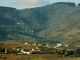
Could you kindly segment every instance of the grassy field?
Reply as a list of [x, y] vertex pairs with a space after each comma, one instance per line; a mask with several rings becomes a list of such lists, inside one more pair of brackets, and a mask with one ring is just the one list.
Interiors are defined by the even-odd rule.
[[57, 54], [37, 54], [25, 55], [19, 55], [17, 56], [13, 54], [0, 54], [0, 60], [25, 60], [29, 59], [30, 60], [80, 60], [80, 57], [63, 57], [63, 55]]

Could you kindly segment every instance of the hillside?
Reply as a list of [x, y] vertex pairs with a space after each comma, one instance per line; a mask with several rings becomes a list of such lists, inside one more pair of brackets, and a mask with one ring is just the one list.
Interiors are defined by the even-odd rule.
[[[6, 7], [0, 7], [0, 41], [16, 41], [16, 42], [33, 41], [44, 42], [56, 44], [57, 43], [69, 44], [73, 46], [79, 46], [80, 38], [80, 16], [79, 18], [80, 14], [80, 6], [76, 6], [75, 3], [67, 2], [59, 2], [57, 3], [56, 3], [49, 5], [41, 7], [26, 9], [18, 10], [14, 8]], [[78, 43], [77, 45], [74, 43]]]

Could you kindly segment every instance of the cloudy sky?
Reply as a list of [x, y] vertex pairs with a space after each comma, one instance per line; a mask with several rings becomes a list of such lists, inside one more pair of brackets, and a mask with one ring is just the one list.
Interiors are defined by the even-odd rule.
[[75, 2], [76, 4], [80, 3], [80, 0], [0, 0], [0, 6], [13, 7], [17, 9], [18, 9], [31, 8], [43, 6], [51, 4], [57, 2]]

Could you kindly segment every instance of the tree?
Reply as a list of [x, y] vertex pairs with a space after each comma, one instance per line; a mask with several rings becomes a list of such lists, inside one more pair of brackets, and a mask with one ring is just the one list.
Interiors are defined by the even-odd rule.
[[80, 57], [80, 48], [76, 48], [78, 49], [74, 52], [74, 56], [79, 57]]
[[0, 48], [0, 53], [5, 52], [5, 49], [4, 48]]

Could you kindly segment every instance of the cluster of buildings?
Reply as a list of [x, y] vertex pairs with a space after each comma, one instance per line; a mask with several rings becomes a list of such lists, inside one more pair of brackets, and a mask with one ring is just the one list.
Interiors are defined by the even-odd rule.
[[[5, 49], [5, 53], [17, 53], [17, 54], [28, 54], [29, 55], [29, 54], [53, 54], [53, 53], [56, 53], [56, 51], [52, 51], [48, 49], [45, 49], [43, 47], [35, 47], [35, 48], [30, 48], [31, 49], [7, 48]], [[45, 44], [45, 43], [37, 43], [37, 42], [34, 42], [34, 43], [29, 43], [29, 42], [23, 43], [27, 45], [27, 44], [30, 44], [31, 45], [47, 46], [47, 47], [53, 47], [52, 45], [49, 44]], [[69, 47], [69, 45], [63, 45], [61, 43], [56, 44], [56, 46], [54, 46], [55, 48], [58, 48], [58, 47], [64, 47], [65, 46], [65, 47]], [[60, 50], [60, 51], [64, 51], [64, 50]], [[66, 51], [66, 50], [65, 51]]]
[[11, 48], [7, 48], [5, 49], [5, 53], [16, 53], [17, 51], [17, 54], [29, 54], [27, 55], [32, 54], [48, 54], [52, 53], [50, 54], [56, 53], [56, 51], [52, 51], [47, 49], [45, 49], [42, 47], [35, 47], [37, 48], [27, 49], [21, 49]]
[[32, 42], [33, 43], [25, 42], [27, 43], [23, 43], [26, 44], [35, 45], [44, 46], [46, 44], [44, 43]]
[[36, 43], [38, 42], [30, 43], [26, 42], [25, 44], [36, 45], [42, 46], [53, 47], [57, 48], [60, 47], [69, 47], [69, 45], [64, 45], [60, 43], [56, 44], [56, 46], [52, 44], [48, 44], [42, 43]]
[[56, 47], [55, 45], [55, 48], [62, 47], [69, 47], [71, 45], [64, 45], [60, 43], [58, 43]]

